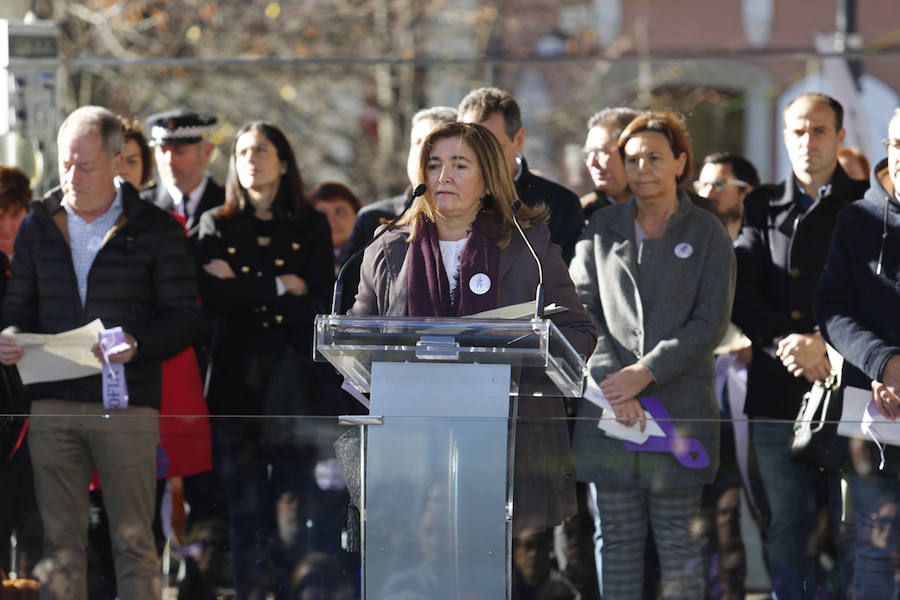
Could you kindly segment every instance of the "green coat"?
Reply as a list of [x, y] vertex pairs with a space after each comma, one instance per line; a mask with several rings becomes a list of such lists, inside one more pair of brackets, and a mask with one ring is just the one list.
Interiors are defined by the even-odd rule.
[[608, 484], [659, 488], [695, 486], [712, 482], [719, 463], [719, 413], [715, 399], [713, 351], [725, 333], [730, 316], [735, 284], [735, 258], [727, 232], [715, 216], [692, 205], [688, 195], [679, 189], [679, 207], [671, 217], [662, 238], [645, 240], [639, 249], [635, 243], [635, 199], [594, 213], [579, 242], [569, 270], [583, 304], [598, 330], [598, 342], [588, 362], [589, 375], [597, 384], [608, 374], [640, 361], [652, 374], [655, 380], [638, 395], [658, 397], [682, 435], [700, 441], [710, 457], [709, 467], [691, 470], [681, 465], [671, 453], [629, 452], [622, 441], [608, 437], [596, 426], [601, 409], [582, 399], [573, 442], [578, 479]]

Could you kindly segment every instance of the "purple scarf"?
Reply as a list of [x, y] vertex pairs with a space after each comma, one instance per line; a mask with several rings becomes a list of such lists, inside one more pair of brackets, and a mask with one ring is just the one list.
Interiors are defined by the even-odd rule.
[[411, 242], [408, 251], [409, 259], [408, 282], [408, 316], [448, 317], [469, 315], [496, 308], [497, 300], [499, 248], [496, 242], [488, 237], [484, 230], [483, 215], [479, 211], [460, 256], [459, 281], [457, 285], [455, 306], [451, 301], [449, 279], [442, 263], [437, 227], [423, 215], [419, 217], [417, 239]]

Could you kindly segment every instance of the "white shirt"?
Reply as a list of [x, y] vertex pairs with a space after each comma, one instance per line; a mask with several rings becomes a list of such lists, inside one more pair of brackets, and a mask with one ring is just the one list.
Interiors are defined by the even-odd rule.
[[443, 265], [449, 281], [451, 301], [455, 303], [456, 293], [458, 285], [461, 253], [468, 239], [467, 237], [457, 241], [439, 241]]
[[188, 195], [189, 199], [187, 208], [183, 206], [183, 198], [185, 194], [173, 183], [167, 183], [166, 188], [175, 205], [175, 211], [188, 217], [194, 216], [205, 190], [210, 176], [205, 174], [199, 185]]

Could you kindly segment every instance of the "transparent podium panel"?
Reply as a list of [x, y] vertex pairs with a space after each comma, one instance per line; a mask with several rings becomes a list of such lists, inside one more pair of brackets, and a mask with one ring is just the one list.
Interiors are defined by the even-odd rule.
[[[611, 531], [595, 528], [595, 516], [617, 516], [627, 528], [644, 532], [649, 514], [624, 506], [610, 481], [646, 462], [679, 452], [678, 445], [638, 449], [620, 439], [587, 457], [566, 447], [545, 454], [552, 465], [574, 460], [576, 473], [600, 467], [598, 481], [564, 481], [578, 501], [558, 524], [546, 514], [540, 526], [520, 526], [525, 504], [542, 489], [536, 485], [510, 498], [509, 455], [513, 429], [520, 451], [523, 431], [531, 427], [597, 428], [603, 418], [515, 419], [495, 415], [509, 409], [502, 366], [442, 365], [435, 372], [418, 363], [397, 382], [397, 364], [373, 365], [373, 413], [369, 425], [343, 426], [336, 417], [162, 415], [109, 412], [35, 403], [25, 441], [0, 467], [3, 537], [0, 555], [4, 594], [16, 589], [18, 597], [37, 598], [39, 588], [66, 582], [77, 569], [64, 569], [43, 545], [41, 510], [63, 516], [66, 524], [84, 524], [88, 599], [126, 597], [116, 586], [116, 563], [122, 559], [110, 538], [111, 504], [123, 490], [103, 480], [108, 464], [88, 453], [71, 465], [56, 452], [85, 437], [112, 449], [127, 444], [117, 458], [134, 470], [147, 461], [136, 452], [142, 436], [161, 437], [148, 462], [157, 486], [142, 491], [162, 525], [160, 538], [147, 526], [143, 534], [160, 598], [247, 598], [252, 587], [261, 597], [326, 598], [335, 600], [435, 598], [502, 600], [541, 597], [593, 600], [600, 598], [594, 543], [613, 541]], [[660, 531], [674, 527], [678, 514], [662, 513], [643, 538], [648, 550], [620, 555], [619, 567], [628, 574], [641, 573], [649, 590], [671, 589], [701, 578], [708, 597], [768, 598], [782, 580], [784, 566], [799, 567], [802, 561], [765, 561], [768, 515], [793, 505], [767, 506], [765, 482], [780, 479], [783, 493], [805, 485], [776, 473], [772, 457], [784, 453], [792, 421], [722, 419], [720, 441], [698, 440], [711, 458], [719, 456], [715, 477], [694, 499], [679, 548], [692, 548], [695, 558], [673, 577], [662, 568], [674, 555]], [[839, 471], [811, 471], [839, 493], [827, 497], [811, 488], [810, 519], [780, 539], [781, 548], [802, 547], [822, 568], [809, 581], [821, 595], [853, 583], [841, 574], [856, 549], [884, 549], [886, 562], [900, 553], [900, 489], [895, 478], [877, 474], [877, 461], [868, 474], [852, 464]], [[80, 482], [70, 497], [37, 493], [34, 487], [53, 485], [53, 475], [77, 471]], [[888, 570], [864, 578], [868, 584], [895, 577], [897, 564], [885, 562]], [[412, 406], [441, 411], [441, 416], [404, 416]], [[455, 402], [437, 404], [436, 397], [456, 382]], [[660, 428], [681, 431], [691, 423], [674, 419]], [[851, 452], [859, 452], [859, 438], [842, 438]], [[99, 467], [96, 479], [78, 468], [82, 463]], [[888, 469], [898, 453], [893, 446], [884, 449]], [[515, 466], [515, 477], [530, 475], [525, 461]], [[4, 415], [0, 423], [26, 419], [27, 415]], [[818, 543], [812, 548], [807, 532], [815, 528]], [[853, 458], [878, 461], [878, 452]], [[563, 480], [550, 478], [543, 483], [554, 488]]]
[[317, 360], [327, 360], [360, 392], [369, 393], [373, 362], [493, 364], [509, 365], [513, 369], [509, 393], [514, 395], [572, 397], [580, 395], [584, 373], [584, 361], [550, 319], [534, 320], [456, 318], [352, 317], [337, 315], [319, 315], [316, 319], [316, 336], [315, 345]]
[[[384, 415], [383, 425], [369, 426], [365, 448], [364, 532], [363, 555], [366, 597], [384, 600], [407, 598], [414, 592], [436, 600], [463, 598], [505, 598], [507, 586], [507, 451], [509, 366], [497, 365], [373, 363], [372, 370], [372, 414]], [[410, 419], [411, 412], [422, 416]]]

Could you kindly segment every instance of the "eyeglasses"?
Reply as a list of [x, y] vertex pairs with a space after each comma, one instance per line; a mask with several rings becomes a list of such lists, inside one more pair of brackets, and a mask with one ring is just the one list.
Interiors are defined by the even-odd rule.
[[886, 150], [890, 151], [892, 149], [896, 151], [900, 149], [900, 139], [896, 138], [886, 138], [882, 140], [882, 144], [885, 146]]
[[751, 187], [747, 183], [737, 179], [731, 178], [721, 178], [710, 181], [696, 181], [693, 183], [694, 191], [698, 193], [708, 187], [717, 192], [722, 192], [725, 188], [726, 185], [733, 185], [740, 188]]
[[582, 153], [586, 161], [589, 160], [594, 156], [602, 154], [607, 155], [612, 155], [618, 152], [618, 148], [615, 142], [602, 147], [586, 147], [582, 149]]

